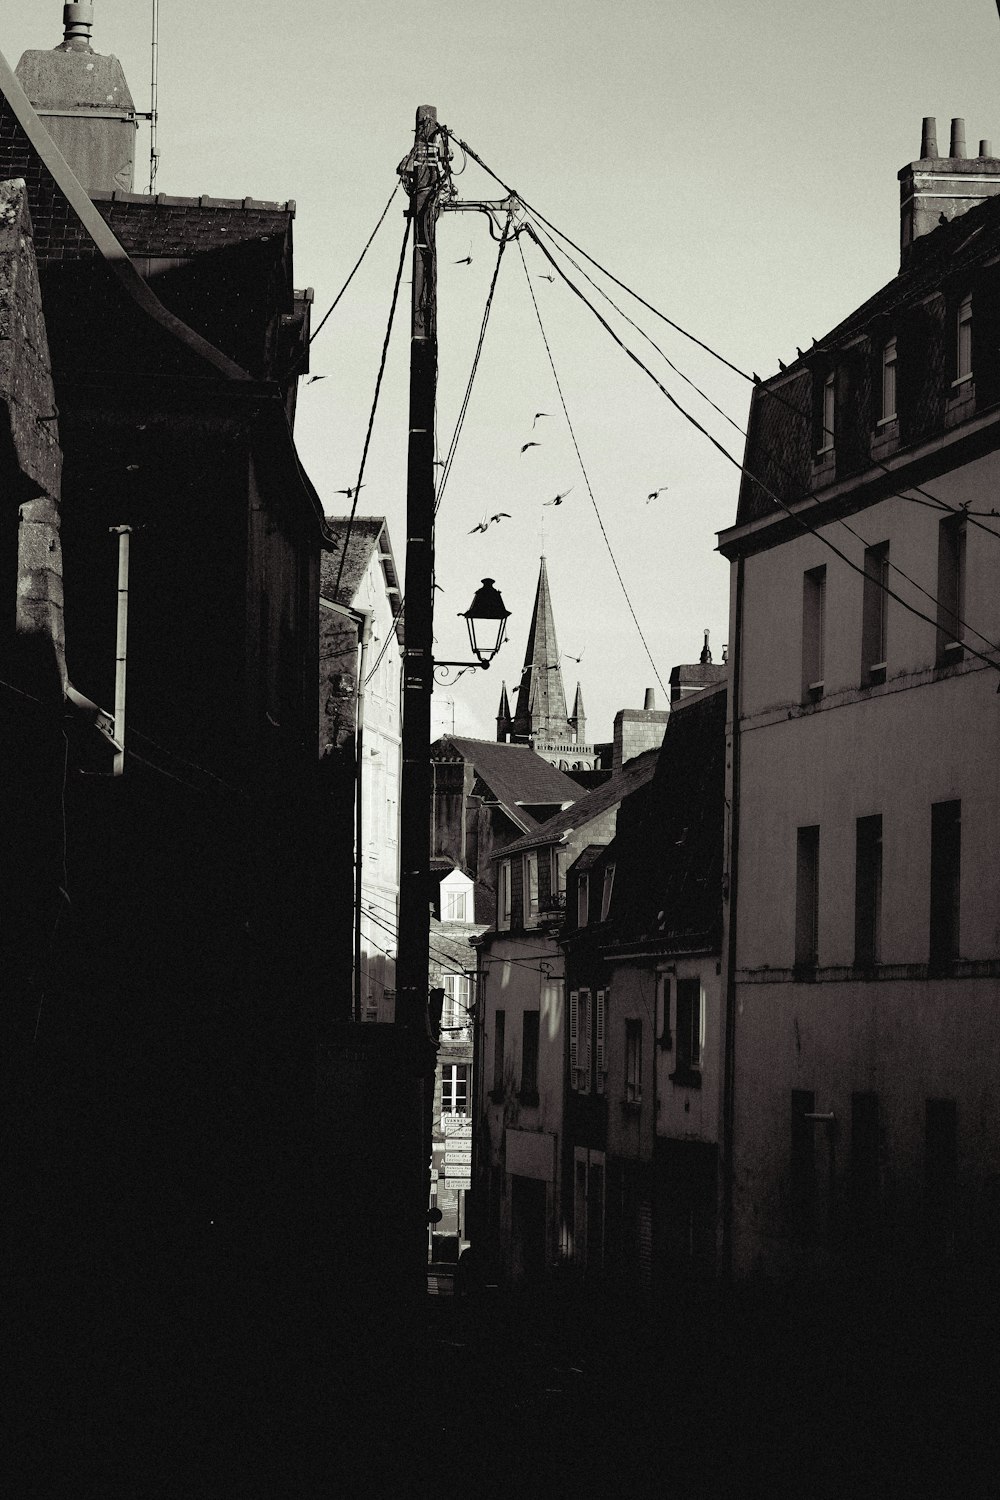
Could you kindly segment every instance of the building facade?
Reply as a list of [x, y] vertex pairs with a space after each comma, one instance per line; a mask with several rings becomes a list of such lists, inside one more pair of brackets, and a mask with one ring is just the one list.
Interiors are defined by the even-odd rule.
[[850, 1263], [859, 1266], [995, 1256], [1000, 1198], [1000, 1127], [994, 1077], [1000, 1048], [1000, 946], [995, 849], [1000, 831], [1000, 790], [996, 768], [1000, 536], [995, 499], [1000, 470], [1000, 211], [997, 161], [965, 158], [954, 130], [951, 158], [940, 158], [927, 121], [921, 159], [900, 172], [902, 265], [896, 278], [781, 374], [755, 388], [737, 523], [720, 541], [732, 564], [731, 669], [726, 1007], [729, 1110], [726, 1120], [728, 1254], [738, 1275]]

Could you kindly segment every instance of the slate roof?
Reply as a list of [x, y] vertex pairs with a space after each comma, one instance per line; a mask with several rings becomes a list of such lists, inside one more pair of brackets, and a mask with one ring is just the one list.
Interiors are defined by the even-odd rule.
[[284, 204], [246, 198], [178, 197], [161, 194], [153, 196], [119, 192], [96, 191], [89, 194], [98, 211], [129, 253], [135, 256], [188, 257], [246, 242], [269, 243], [273, 238], [284, 240], [296, 210], [293, 199]]
[[662, 952], [717, 951], [721, 948], [727, 695], [723, 686], [707, 689], [672, 712], [654, 775], [642, 796], [622, 803], [615, 839], [607, 851], [607, 860], [617, 865], [607, 930], [612, 948], [625, 949], [638, 943]]
[[[899, 273], [851, 313], [779, 375], [772, 376], [753, 392], [746, 462], [751, 473], [789, 505], [806, 498], [812, 488], [812, 393], [814, 368], [832, 368], [831, 355], [842, 354], [846, 346], [877, 331], [883, 339], [893, 324], [948, 282], [971, 281], [1000, 256], [1000, 198], [992, 196], [915, 240]], [[776, 514], [779, 508], [762, 487], [744, 474], [736, 522], [738, 526]], [[862, 421], [858, 451], [848, 453], [839, 436], [843, 420], [838, 412], [837, 478], [861, 468], [867, 460], [867, 420]], [[914, 348], [915, 360], [907, 360], [901, 347], [899, 380], [907, 379], [907, 364], [919, 363], [930, 385], [944, 373], [929, 368], [937, 352], [922, 344]], [[870, 399], [871, 371], [851, 370], [852, 400], [859, 411]], [[917, 425], [930, 427], [936, 424], [932, 394], [927, 391]], [[995, 301], [998, 293], [995, 284], [989, 296]]]
[[[576, 802], [581, 796], [581, 787], [569, 777], [545, 761], [527, 746], [449, 735], [445, 735], [436, 744], [445, 751], [450, 745], [457, 757], [472, 765], [479, 777], [514, 820], [524, 826], [538, 826], [538, 821], [529, 810], [534, 806]], [[448, 758], [446, 752], [437, 758]]]
[[507, 857], [531, 848], [543, 846], [558, 841], [568, 830], [581, 828], [601, 814], [614, 806], [649, 782], [655, 773], [659, 752], [658, 748], [645, 752], [629, 761], [606, 781], [580, 797], [572, 807], [564, 809], [499, 852], [496, 857]]

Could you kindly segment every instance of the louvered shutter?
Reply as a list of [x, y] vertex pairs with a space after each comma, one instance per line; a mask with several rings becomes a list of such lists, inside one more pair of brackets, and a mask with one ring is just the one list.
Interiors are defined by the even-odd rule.
[[570, 1087], [577, 1088], [579, 1041], [579, 1000], [578, 991], [570, 990]]
[[578, 1022], [579, 1030], [578, 1057], [580, 1072], [579, 1088], [584, 1092], [590, 1091], [591, 1070], [591, 991], [582, 987], [579, 993], [579, 1017]]
[[596, 999], [596, 1039], [597, 1061], [597, 1092], [604, 1093], [606, 1066], [606, 1021], [607, 991], [598, 989]]

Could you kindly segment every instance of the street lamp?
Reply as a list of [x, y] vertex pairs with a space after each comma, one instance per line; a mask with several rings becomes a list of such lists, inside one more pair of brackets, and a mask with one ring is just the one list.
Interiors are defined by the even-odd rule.
[[492, 578], [484, 578], [464, 616], [467, 622], [471, 648], [482, 668], [487, 668], [503, 643], [506, 631], [506, 623], [510, 613], [506, 608]]
[[434, 670], [453, 668], [461, 669], [458, 674], [467, 669], [480, 668], [487, 669], [505, 640], [507, 618], [510, 614], [492, 578], [484, 578], [468, 609], [460, 613], [467, 623], [471, 648], [477, 660], [468, 662], [434, 661]]

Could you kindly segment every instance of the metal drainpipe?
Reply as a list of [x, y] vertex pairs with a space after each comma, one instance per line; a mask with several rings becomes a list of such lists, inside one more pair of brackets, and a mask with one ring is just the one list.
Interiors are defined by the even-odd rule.
[[363, 794], [364, 719], [368, 649], [371, 637], [372, 615], [366, 611], [359, 611], [359, 660], [357, 696], [355, 829], [356, 851], [355, 863], [354, 1004], [354, 1021], [361, 1022], [362, 895], [363, 862]]
[[109, 528], [110, 532], [117, 535], [119, 542], [117, 598], [116, 667], [114, 720], [114, 737], [119, 749], [115, 752], [113, 764], [113, 775], [117, 777], [123, 775], [125, 758], [124, 751], [126, 697], [126, 672], [128, 612], [129, 541], [131, 529], [127, 524]]
[[731, 829], [729, 867], [729, 915], [727, 953], [724, 1074], [723, 1079], [723, 1198], [722, 1257], [724, 1278], [731, 1283], [733, 1269], [734, 1135], [736, 1047], [736, 996], [735, 965], [737, 949], [737, 917], [740, 801], [740, 728], [742, 633], [744, 602], [744, 557], [737, 558], [734, 643], [730, 655], [731, 668], [732, 764]]

